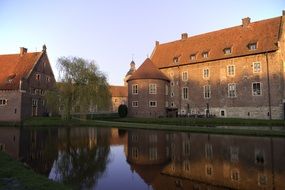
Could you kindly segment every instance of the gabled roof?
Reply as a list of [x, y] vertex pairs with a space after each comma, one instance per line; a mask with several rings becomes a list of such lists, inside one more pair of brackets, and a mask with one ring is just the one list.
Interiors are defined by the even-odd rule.
[[158, 69], [148, 57], [143, 63], [132, 75], [127, 81], [127, 82], [132, 80], [141, 79], [158, 79], [163, 80], [170, 81], [169, 78]]
[[110, 92], [113, 98], [114, 97], [127, 97], [128, 95], [128, 91], [126, 86], [109, 86]]
[[0, 90], [15, 90], [19, 89], [20, 81], [22, 78], [27, 77], [27, 76], [33, 68], [37, 61], [41, 56], [43, 52], [32, 52], [34, 53], [13, 54], [4, 55], [0, 55]]
[[[179, 65], [203, 62], [213, 60], [223, 59], [266, 52], [274, 51], [278, 49], [277, 45], [281, 23], [281, 17], [278, 17], [251, 23], [247, 25], [242, 25], [224, 29], [212, 32], [194, 36], [179, 40], [163, 44], [157, 44], [153, 52], [151, 59], [158, 68], [169, 67]], [[248, 50], [248, 43], [254, 43], [257, 42], [257, 50]], [[232, 54], [225, 55], [223, 50], [226, 48], [232, 48]], [[209, 54], [208, 58], [202, 58], [202, 52], [208, 52]], [[192, 61], [190, 60], [190, 56], [194, 54], [196, 55], [196, 60]], [[174, 63], [173, 60], [176, 56], [178, 63]]]

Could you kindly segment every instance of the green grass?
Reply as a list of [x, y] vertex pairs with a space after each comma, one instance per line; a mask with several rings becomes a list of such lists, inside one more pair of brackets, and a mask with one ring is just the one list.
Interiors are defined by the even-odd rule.
[[98, 120], [114, 121], [119, 122], [143, 123], [148, 124], [158, 124], [169, 125], [190, 126], [285, 126], [285, 121], [283, 120], [269, 120], [253, 119], [249, 119], [227, 118], [130, 118], [108, 117], [103, 117], [101, 118], [95, 118]]
[[49, 189], [58, 190], [66, 190], [71, 189], [66, 186], [62, 184], [54, 182], [48, 179], [44, 176], [37, 174], [33, 171], [30, 169], [26, 168], [23, 164], [19, 162], [14, 160], [6, 154], [0, 151], [0, 189], [7, 189], [9, 188], [7, 184], [4, 184], [4, 180], [10, 179], [11, 180], [16, 181], [17, 184], [21, 184], [19, 185], [21, 186], [14, 189], [19, 189], [40, 190], [51, 190]]

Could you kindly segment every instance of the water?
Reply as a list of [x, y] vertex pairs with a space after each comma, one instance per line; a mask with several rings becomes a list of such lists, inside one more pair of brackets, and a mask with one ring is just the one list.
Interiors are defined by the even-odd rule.
[[113, 128], [40, 128], [8, 128], [0, 128], [0, 148], [14, 158], [26, 163], [37, 172], [44, 175], [53, 180], [67, 184], [76, 189], [110, 190], [115, 189], [157, 190], [188, 189], [198, 190], [255, 189], [266, 189], [285, 190], [285, 138], [260, 137], [206, 134], [145, 130], [129, 130]]

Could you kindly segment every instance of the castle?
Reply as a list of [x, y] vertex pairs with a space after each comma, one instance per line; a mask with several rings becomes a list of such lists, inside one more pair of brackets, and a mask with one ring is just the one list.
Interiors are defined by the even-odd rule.
[[201, 117], [208, 116], [238, 118], [279, 119], [285, 119], [285, 57], [284, 53], [285, 47], [285, 11], [283, 11], [283, 15], [279, 17], [253, 22], [248, 18], [244, 18], [241, 25], [190, 37], [187, 33], [183, 33], [180, 40], [170, 42], [161, 44], [156, 42], [154, 49], [150, 58], [146, 59], [142, 65], [126, 79], [128, 86], [128, 105], [130, 117], [163, 117], [177, 115]]

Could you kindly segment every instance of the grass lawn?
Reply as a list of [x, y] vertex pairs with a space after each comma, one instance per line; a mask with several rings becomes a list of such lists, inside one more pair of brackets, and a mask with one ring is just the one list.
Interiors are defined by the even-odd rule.
[[54, 182], [48, 179], [44, 176], [42, 176], [27, 168], [21, 163], [12, 159], [11, 157], [0, 151], [0, 189], [15, 189], [22, 190], [20, 189], [37, 190], [66, 190], [71, 189], [62, 184]]

